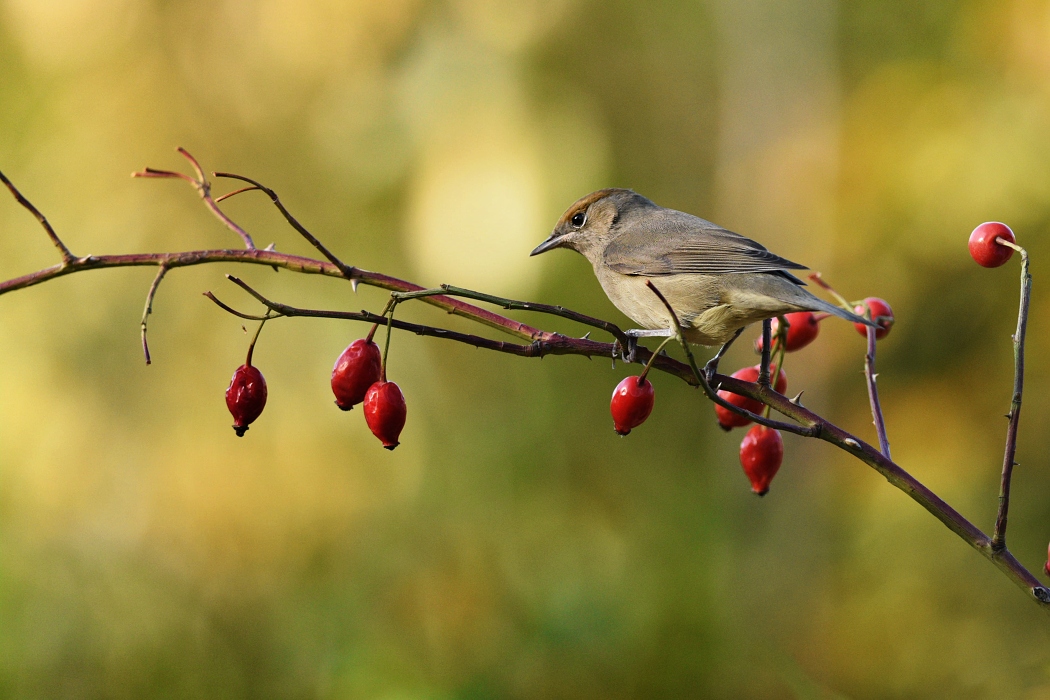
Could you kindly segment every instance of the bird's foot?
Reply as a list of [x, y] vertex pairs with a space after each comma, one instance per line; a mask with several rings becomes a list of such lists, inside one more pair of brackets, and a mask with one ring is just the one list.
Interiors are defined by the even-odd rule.
[[725, 354], [736, 339], [740, 336], [744, 329], [740, 328], [735, 333], [704, 366], [704, 372], [706, 380], [710, 384], [713, 380], [718, 368], [720, 360]]

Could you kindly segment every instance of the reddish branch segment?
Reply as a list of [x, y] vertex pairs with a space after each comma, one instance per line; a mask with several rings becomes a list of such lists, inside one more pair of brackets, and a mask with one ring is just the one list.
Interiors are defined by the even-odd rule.
[[[34, 207], [0, 174], [17, 201], [37, 216], [64, 259], [60, 264], [0, 283], [0, 296], [76, 272], [119, 267], [156, 266], [162, 273], [176, 268], [209, 263], [249, 263], [287, 269], [294, 272], [344, 278], [355, 284], [365, 284], [414, 297], [448, 312], [526, 340], [528, 344], [509, 343], [445, 329], [393, 320], [390, 327], [433, 337], [439, 337], [525, 357], [541, 357], [548, 354], [615, 357], [626, 346], [622, 332], [613, 324], [559, 307], [513, 301], [453, 288], [428, 290], [407, 281], [345, 265], [322, 246], [289, 215], [271, 191], [246, 178], [239, 178], [249, 183], [269, 194], [292, 225], [326, 255], [327, 261], [253, 248], [248, 237], [246, 250], [223, 249], [164, 253], [74, 257]], [[709, 378], [698, 369], [688, 344], [682, 343], [688, 365], [638, 347], [634, 362], [652, 362], [652, 367], [700, 387], [711, 400], [753, 420], [760, 425], [826, 441], [871, 466], [999, 568], [1032, 599], [1050, 610], [1050, 593], [1005, 547], [1006, 505], [1020, 397], [1018, 391], [1013, 412], [999, 528], [996, 546], [992, 539], [877, 449], [769, 387], [770, 327], [764, 323], [763, 360], [758, 382], [752, 383], [716, 373]], [[499, 304], [507, 308], [525, 309], [562, 316], [608, 331], [618, 342], [606, 343], [544, 331], [457, 299], [456, 295]], [[238, 279], [231, 278], [269, 309], [265, 317], [241, 313], [210, 297], [225, 309], [241, 317], [259, 319], [280, 316], [305, 316], [354, 320], [370, 323], [388, 322], [383, 316], [366, 311], [356, 312], [299, 309], [267, 300]], [[755, 400], [788, 418], [793, 422], [778, 421], [730, 405], [717, 395], [718, 390], [726, 390]], [[208, 195], [208, 206], [225, 224], [228, 220], [218, 209], [217, 202]], [[148, 315], [150, 303], [163, 274], [158, 274], [150, 293], [142, 323]], [[205, 180], [196, 161], [192, 161], [199, 179], [177, 176], [195, 183]], [[678, 319], [668, 304], [673, 319]], [[664, 298], [654, 286], [653, 292]]]

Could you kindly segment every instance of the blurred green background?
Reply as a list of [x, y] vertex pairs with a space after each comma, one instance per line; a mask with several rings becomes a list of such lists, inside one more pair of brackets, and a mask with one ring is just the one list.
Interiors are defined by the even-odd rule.
[[[248, 343], [239, 323], [200, 296], [208, 288], [243, 309], [258, 308], [221, 277], [234, 271], [274, 298], [304, 306], [381, 309], [385, 292], [267, 269], [219, 265], [174, 271], [160, 288], [151, 325], [152, 367], [141, 361], [137, 325], [153, 269], [80, 274], [0, 298], [0, 696], [16, 698], [379, 698], [383, 700], [525, 698], [1050, 698], [1049, 621], [1005, 577], [879, 475], [826, 445], [786, 435], [786, 462], [766, 499], [752, 496], [735, 455], [743, 432], [720, 433], [708, 402], [679, 381], [657, 376], [658, 406], [647, 424], [622, 440], [612, 432], [608, 396], [628, 368], [577, 358], [522, 360], [408, 335], [394, 336], [390, 371], [409, 399], [409, 422], [396, 453], [382, 450], [359, 415], [334, 408], [327, 381], [335, 356], [367, 328], [344, 322], [280, 319], [265, 330], [255, 356], [270, 385], [269, 407], [243, 440], [234, 436], [222, 394]], [[186, 146], [210, 169], [237, 171], [272, 185], [298, 217], [349, 263], [430, 284], [445, 282], [554, 303], [626, 323], [604, 297], [584, 259], [564, 251], [527, 257], [573, 200], [600, 186], [630, 186], [661, 204], [710, 218], [824, 272], [850, 299], [876, 294], [893, 303], [899, 323], [879, 348], [882, 396], [896, 460], [985, 529], [992, 527], [1010, 387], [1018, 266], [981, 270], [965, 251], [969, 230], [986, 219], [1009, 222], [1035, 259], [1028, 379], [1011, 521], [1011, 547], [1033, 571], [1041, 570], [1050, 529], [1050, 380], [1050, 281], [1050, 2], [1039, 0], [600, 2], [596, 0], [200, 0], [0, 0], [0, 164], [80, 255], [238, 245], [183, 183], [128, 179], [140, 167], [185, 168], [172, 147]], [[817, 343], [787, 363], [791, 391], [806, 390], [807, 405], [874, 441], [861, 373], [863, 341], [846, 323], [828, 321]], [[6, 195], [0, 198], [0, 277], [13, 277], [57, 261], [38, 225]], [[257, 192], [225, 206], [265, 246], [312, 253]], [[424, 305], [405, 305], [402, 318], [470, 328]], [[569, 333], [585, 330], [565, 321], [521, 314], [521, 320]], [[723, 367], [754, 363], [749, 334]]]

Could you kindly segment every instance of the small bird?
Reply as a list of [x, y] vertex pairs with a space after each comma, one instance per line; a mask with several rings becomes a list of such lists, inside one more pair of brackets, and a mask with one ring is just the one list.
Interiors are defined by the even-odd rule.
[[675, 335], [674, 323], [665, 306], [645, 283], [650, 280], [661, 291], [679, 318], [685, 339], [692, 344], [721, 347], [714, 363], [748, 324], [792, 312], [808, 310], [830, 313], [855, 323], [874, 325], [867, 320], [819, 298], [804, 289], [804, 282], [788, 271], [808, 268], [776, 255], [757, 242], [698, 217], [659, 206], [631, 190], [614, 188], [596, 191], [575, 202], [561, 217], [550, 236], [530, 253], [534, 256], [562, 246], [579, 252], [590, 261], [600, 285], [614, 305], [642, 328], [626, 332], [630, 337]]

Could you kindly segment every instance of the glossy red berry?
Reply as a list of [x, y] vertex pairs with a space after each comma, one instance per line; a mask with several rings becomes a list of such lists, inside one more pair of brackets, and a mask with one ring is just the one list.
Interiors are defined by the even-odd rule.
[[997, 243], [996, 239], [1001, 238], [1012, 243], [1016, 242], [1014, 234], [1010, 228], [1004, 224], [997, 222], [987, 222], [976, 227], [970, 236], [968, 244], [970, 254], [979, 265], [990, 268], [1000, 266], [1010, 259], [1014, 251], [1011, 247]]
[[770, 483], [782, 464], [783, 456], [783, 443], [779, 431], [760, 425], [755, 425], [745, 435], [740, 448], [740, 461], [744, 471], [751, 483], [752, 491], [760, 496], [768, 492]]
[[[785, 318], [789, 324], [785, 344], [786, 352], [793, 352], [803, 348], [815, 340], [820, 330], [820, 326], [815, 314], [809, 311], [786, 314]], [[772, 337], [776, 337], [779, 325], [779, 318], [773, 318], [771, 322]], [[755, 348], [757, 352], [762, 352], [762, 336], [755, 341]]]
[[244, 433], [248, 430], [248, 426], [260, 416], [265, 406], [267, 398], [267, 388], [265, 380], [262, 374], [256, 367], [246, 364], [236, 369], [226, 393], [226, 404], [235, 421], [233, 427], [238, 437], [243, 437]]
[[335, 403], [342, 410], [347, 411], [363, 401], [369, 388], [381, 379], [382, 356], [378, 345], [369, 338], [354, 340], [341, 354], [334, 365], [331, 377], [331, 387], [336, 399]]
[[655, 397], [655, 391], [649, 380], [638, 376], [630, 376], [623, 379], [615, 388], [611, 398], [610, 409], [614, 422], [615, 431], [622, 436], [628, 435], [632, 429], [642, 424], [650, 415], [654, 405]]
[[[750, 424], [751, 420], [720, 405], [714, 404], [719, 426], [724, 430], [728, 431], [735, 427], [741, 427]], [[759, 413], [763, 408], [763, 404], [756, 400], [725, 390], [720, 390], [717, 394], [732, 405], [745, 409], [753, 413]], [[760, 365], [740, 369], [730, 376], [748, 382], [757, 382], [760, 371]], [[783, 394], [787, 388], [786, 372], [781, 371], [777, 377], [775, 388], [777, 392]], [[771, 365], [770, 369], [771, 375], [776, 375], [776, 365]]]
[[1044, 566], [1044, 572], [1048, 575], [1046, 576], [1050, 576], [1050, 547], [1048, 547], [1048, 556], [1046, 564]]
[[392, 450], [399, 445], [398, 439], [406, 421], [407, 408], [404, 396], [396, 383], [381, 380], [372, 384], [367, 390], [363, 403], [363, 409], [367, 425], [376, 437], [380, 439], [386, 449]]
[[[862, 316], [867, 316], [866, 312], [870, 311], [870, 317], [879, 327], [875, 333], [876, 340], [880, 340], [888, 335], [895, 321], [892, 309], [884, 299], [869, 297], [854, 309], [855, 313]], [[855, 327], [862, 336], [867, 337], [867, 326], [855, 322]]]

